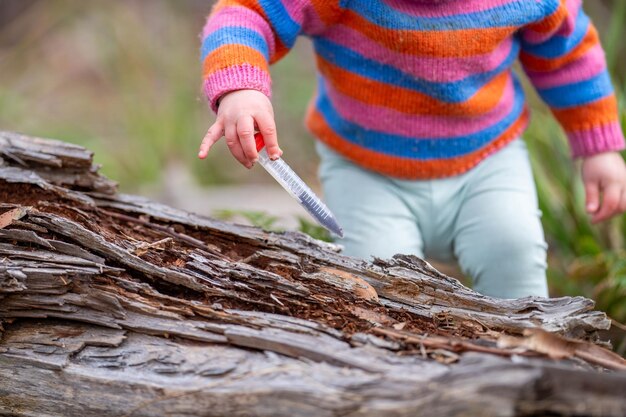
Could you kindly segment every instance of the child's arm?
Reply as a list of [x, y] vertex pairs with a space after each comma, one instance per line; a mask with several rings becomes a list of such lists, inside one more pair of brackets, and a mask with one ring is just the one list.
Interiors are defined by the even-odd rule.
[[616, 100], [597, 32], [582, 8], [581, 0], [562, 1], [557, 11], [544, 20], [524, 28], [521, 33], [522, 45], [521, 62], [531, 81], [544, 101], [551, 107], [553, 113], [564, 129], [569, 139], [573, 156], [583, 158], [582, 168], [587, 200], [586, 206], [594, 222], [603, 220], [626, 210], [626, 167], [622, 158], [617, 152], [625, 147], [624, 136], [620, 126]]
[[273, 158], [279, 157], [282, 152], [278, 146], [273, 111], [270, 100], [271, 84], [269, 66], [287, 53], [300, 33], [314, 34], [329, 26], [339, 11], [339, 0], [220, 0], [215, 6], [203, 31], [202, 51], [204, 91], [213, 110], [217, 112], [216, 122], [209, 129], [200, 147], [199, 158], [206, 158], [209, 148], [224, 135], [230, 150], [234, 157], [249, 169], [258, 158], [253, 136], [256, 128], [263, 134], [268, 154]]

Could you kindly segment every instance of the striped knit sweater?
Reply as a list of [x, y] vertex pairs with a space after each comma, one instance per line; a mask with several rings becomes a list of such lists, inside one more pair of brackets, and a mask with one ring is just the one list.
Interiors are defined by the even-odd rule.
[[530, 79], [567, 133], [574, 157], [624, 149], [624, 138], [618, 120], [617, 106], [597, 32], [582, 9], [581, 0], [218, 0], [204, 28], [201, 53], [203, 65], [204, 90], [214, 110], [220, 97], [236, 89], [256, 89], [270, 96], [271, 84], [268, 67], [286, 54], [300, 34], [307, 36], [313, 41], [319, 77], [316, 96], [307, 113], [307, 125], [314, 135], [335, 150], [361, 166], [391, 176], [410, 179], [446, 177], [464, 172], [520, 135], [527, 125], [528, 112], [521, 86], [511, 67], [518, 57]]

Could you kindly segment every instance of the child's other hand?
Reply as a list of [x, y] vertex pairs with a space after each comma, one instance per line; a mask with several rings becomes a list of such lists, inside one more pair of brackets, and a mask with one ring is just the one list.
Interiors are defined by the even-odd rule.
[[282, 152], [277, 143], [276, 129], [272, 105], [267, 96], [259, 91], [246, 89], [230, 92], [221, 98], [215, 123], [210, 127], [201, 144], [198, 157], [205, 159], [212, 145], [224, 135], [231, 153], [237, 160], [247, 168], [251, 168], [258, 158], [254, 136], [256, 130], [261, 131], [267, 152], [271, 159], [275, 159], [281, 156]]
[[626, 164], [618, 152], [607, 152], [584, 158], [582, 165], [582, 177], [585, 188], [586, 198], [586, 209], [588, 213], [592, 215], [592, 222], [595, 223], [605, 220], [615, 215], [626, 211]]

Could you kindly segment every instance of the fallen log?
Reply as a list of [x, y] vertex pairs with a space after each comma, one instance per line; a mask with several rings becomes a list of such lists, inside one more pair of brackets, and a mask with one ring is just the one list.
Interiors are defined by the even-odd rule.
[[74, 145], [0, 131], [0, 414], [22, 416], [192, 416], [429, 416], [436, 415], [459, 416], [621, 416], [626, 415], [626, 361], [608, 349], [609, 344], [597, 335], [611, 325], [605, 314], [593, 310], [593, 301], [579, 297], [500, 300], [479, 295], [415, 257], [404, 255], [367, 262], [342, 256], [338, 247], [295, 232], [273, 233], [173, 209], [137, 196], [117, 194], [114, 183], [99, 174], [89, 151]]

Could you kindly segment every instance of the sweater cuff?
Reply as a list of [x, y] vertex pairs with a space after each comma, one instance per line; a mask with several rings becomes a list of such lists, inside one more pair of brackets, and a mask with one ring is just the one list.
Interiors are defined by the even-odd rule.
[[625, 150], [625, 139], [619, 122], [616, 121], [611, 123], [598, 126], [584, 130], [569, 132], [567, 134], [571, 147], [573, 157], [584, 157], [606, 152]]
[[271, 81], [269, 73], [257, 67], [247, 64], [242, 64], [229, 67], [222, 69], [211, 74], [204, 80], [204, 92], [208, 100], [213, 111], [217, 113], [217, 105], [218, 101], [223, 95], [232, 91], [244, 89], [251, 89], [259, 91], [269, 97], [271, 96]]

